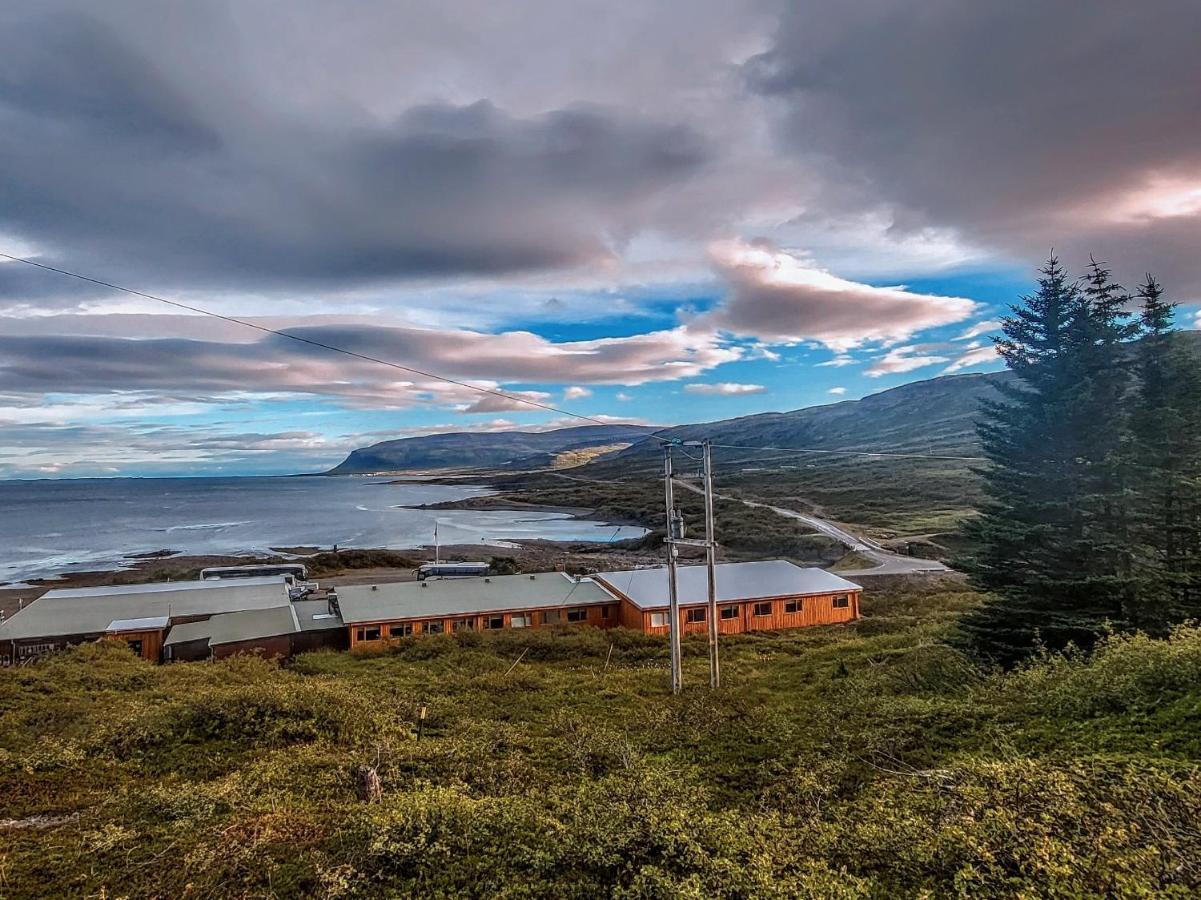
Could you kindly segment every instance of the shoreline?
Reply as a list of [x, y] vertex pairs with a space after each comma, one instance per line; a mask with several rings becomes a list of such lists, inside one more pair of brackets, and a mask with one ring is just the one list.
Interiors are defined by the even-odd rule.
[[[8, 617], [52, 589], [111, 586], [162, 581], [190, 581], [198, 578], [199, 569], [211, 566], [267, 564], [277, 562], [303, 562], [310, 565], [311, 577], [323, 585], [330, 585], [411, 580], [415, 575], [415, 565], [434, 560], [433, 545], [402, 549], [339, 547], [338, 551], [312, 545], [271, 549], [279, 552], [267, 555], [190, 555], [164, 550], [129, 555], [124, 558], [132, 564], [115, 569], [66, 572], [28, 580], [21, 587], [0, 585], [0, 611]], [[550, 571], [562, 568], [618, 568], [659, 562], [658, 556], [639, 547], [640, 539], [619, 542], [557, 541], [542, 539], [520, 539], [500, 545], [450, 544], [440, 547], [441, 558], [488, 562], [498, 558], [512, 560], [518, 571]], [[315, 551], [308, 553], [289, 552], [298, 550]]]

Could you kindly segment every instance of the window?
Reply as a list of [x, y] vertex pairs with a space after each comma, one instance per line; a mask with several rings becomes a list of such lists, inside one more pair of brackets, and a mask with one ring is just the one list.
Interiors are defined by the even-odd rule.
[[837, 609], [848, 608], [849, 604], [849, 599], [848, 595], [838, 595], [833, 598], [832, 607]]
[[435, 620], [423, 623], [422, 632], [429, 634], [440, 634], [444, 632], [444, 622], [441, 620]]
[[784, 612], [787, 614], [794, 614], [802, 611], [801, 599], [790, 599], [785, 601], [784, 608]]
[[475, 627], [474, 619], [470, 618], [462, 618], [454, 621], [452, 626], [453, 632], [466, 631], [472, 631]]
[[131, 640], [127, 640], [126, 642], [133, 653], [138, 656], [141, 656], [143, 651], [143, 641], [140, 639], [133, 639]]
[[379, 640], [381, 636], [381, 629], [378, 625], [371, 627], [363, 627], [358, 629], [357, 640], [362, 641], [370, 641]]
[[608, 619], [612, 617], [613, 607], [609, 606], [602, 606], [600, 610], [600, 615], [602, 619]]
[[484, 618], [483, 627], [486, 629], [502, 629], [504, 626], [504, 617], [499, 615], [497, 616], [487, 616]]
[[700, 623], [706, 621], [706, 610], [702, 607], [690, 608], [686, 610], [686, 622], [691, 623]]
[[756, 617], [768, 617], [772, 615], [772, 604], [769, 602], [763, 602], [761, 603], [755, 603], [753, 609], [753, 615]]
[[568, 622], [584, 622], [587, 618], [587, 610], [582, 608], [575, 608], [567, 610], [567, 618]]
[[521, 628], [530, 627], [532, 624], [532, 616], [528, 614], [523, 615], [512, 615], [510, 618], [510, 627], [515, 628]]
[[390, 625], [389, 633], [391, 638], [404, 637], [413, 634], [413, 623], [407, 622]]
[[544, 625], [559, 625], [562, 621], [562, 612], [559, 610], [548, 610], [542, 613]]
[[668, 626], [668, 613], [654, 612], [650, 614], [650, 626], [655, 628]]
[[734, 605], [728, 605], [720, 608], [720, 618], [724, 620], [730, 620], [738, 618], [738, 606]]

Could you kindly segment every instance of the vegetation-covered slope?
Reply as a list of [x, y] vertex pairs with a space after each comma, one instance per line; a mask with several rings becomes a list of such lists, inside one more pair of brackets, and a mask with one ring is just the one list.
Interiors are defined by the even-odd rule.
[[[0, 864], [0, 894], [13, 898], [53, 896], [500, 896], [504, 897], [1085, 896], [1191, 895], [1201, 887], [1201, 774], [1201, 631], [1180, 630], [1172, 640], [1114, 639], [1089, 658], [1053, 658], [1007, 674], [981, 670], [941, 641], [954, 621], [978, 599], [951, 586], [867, 596], [865, 620], [855, 626], [741, 636], [723, 641], [726, 689], [708, 692], [703, 641], [686, 640], [686, 691], [669, 696], [663, 640], [628, 632], [516, 633], [415, 639], [384, 655], [312, 654], [285, 670], [254, 659], [155, 668], [112, 646], [89, 646], [33, 666], [0, 672], [0, 819]], [[356, 794], [355, 767], [375, 768], [383, 794], [371, 803]], [[416, 741], [414, 727], [421, 704], [429, 708], [428, 731]]]
[[530, 465], [550, 465], [562, 453], [629, 443], [643, 433], [649, 433], [655, 429], [631, 425], [591, 425], [540, 432], [509, 431], [505, 432], [461, 432], [430, 435], [386, 441], [355, 450], [328, 474], [348, 474], [390, 471], [498, 467], [519, 463]]

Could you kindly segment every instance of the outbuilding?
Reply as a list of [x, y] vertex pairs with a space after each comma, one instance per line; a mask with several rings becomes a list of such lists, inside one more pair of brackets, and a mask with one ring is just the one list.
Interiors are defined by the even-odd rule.
[[142, 657], [155, 660], [170, 628], [229, 612], [287, 607], [290, 603], [287, 584], [281, 575], [228, 581], [188, 581], [51, 590], [0, 624], [0, 662], [15, 664], [77, 644], [107, 637], [127, 641]]

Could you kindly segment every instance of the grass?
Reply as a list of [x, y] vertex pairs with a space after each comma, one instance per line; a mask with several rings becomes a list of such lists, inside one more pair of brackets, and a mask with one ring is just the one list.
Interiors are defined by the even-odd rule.
[[[664, 640], [626, 631], [517, 632], [413, 639], [386, 653], [304, 655], [285, 669], [254, 658], [159, 667], [140, 662], [115, 644], [85, 646], [28, 667], [0, 672], [0, 800], [0, 832], [0, 896], [380, 897], [389, 896], [613, 897], [974, 896], [1189, 896], [1201, 887], [1201, 775], [1201, 632], [1184, 628], [1168, 641], [1115, 637], [1091, 658], [1053, 657], [1008, 674], [979, 668], [944, 642], [958, 617], [980, 599], [947, 583], [877, 593], [864, 599], [866, 618], [857, 625], [731, 637], [723, 641], [724, 689], [708, 692], [704, 640], [685, 640], [685, 693], [669, 695]], [[357, 766], [374, 767], [384, 789], [377, 803], [358, 799]], [[424, 737], [415, 739], [420, 707], [429, 709]]]

